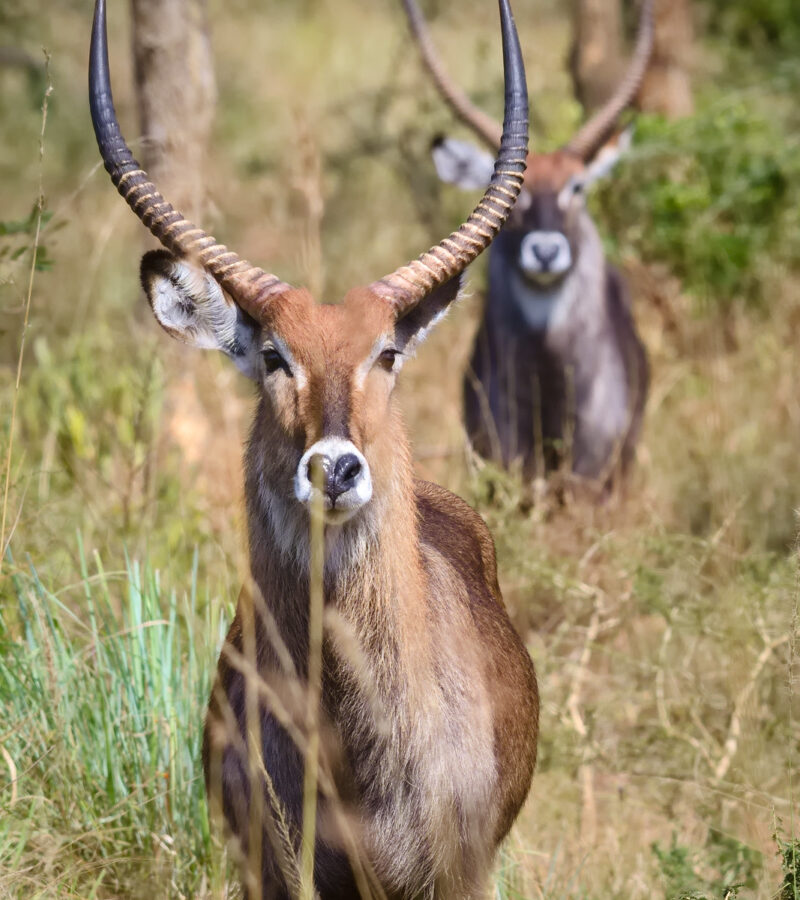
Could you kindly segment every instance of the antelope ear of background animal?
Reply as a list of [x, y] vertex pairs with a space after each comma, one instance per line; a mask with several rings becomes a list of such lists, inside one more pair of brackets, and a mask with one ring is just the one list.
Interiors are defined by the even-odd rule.
[[404, 355], [410, 356], [414, 354], [419, 344], [425, 339], [432, 328], [447, 312], [450, 306], [457, 299], [462, 283], [462, 275], [458, 275], [436, 289], [425, 297], [396, 323], [395, 338], [398, 348]]
[[628, 151], [632, 145], [633, 131], [632, 125], [612, 137], [601, 147], [587, 166], [583, 181], [584, 185], [588, 187], [594, 182], [607, 176], [619, 161]]
[[201, 267], [177, 258], [163, 249], [146, 253], [141, 261], [140, 272], [142, 285], [153, 312], [160, 325], [174, 338], [198, 348], [220, 350], [230, 357], [242, 373], [252, 378], [258, 377], [258, 343], [259, 329], [256, 323], [234, 303], [228, 299], [214, 279]]
[[494, 169], [495, 159], [491, 154], [470, 143], [450, 138], [438, 137], [432, 144], [432, 155], [437, 174], [443, 182], [457, 185], [466, 190], [484, 189], [491, 179]]

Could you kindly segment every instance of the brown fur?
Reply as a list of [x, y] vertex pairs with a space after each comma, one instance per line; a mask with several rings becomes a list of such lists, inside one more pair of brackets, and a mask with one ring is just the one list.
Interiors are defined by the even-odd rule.
[[585, 171], [585, 164], [579, 157], [564, 150], [558, 150], [550, 153], [530, 153], [527, 158], [527, 165], [524, 182], [524, 188], [530, 192], [538, 191], [547, 191], [557, 193], [565, 186], [569, 178], [580, 175]]
[[[506, 614], [498, 588], [494, 546], [484, 522], [463, 501], [435, 485], [414, 481], [404, 428], [391, 396], [396, 376], [379, 365], [363, 370], [379, 339], [396, 329], [391, 311], [366, 290], [349, 293], [342, 306], [315, 306], [305, 292], [288, 293], [263, 322], [262, 334], [280, 337], [306, 376], [264, 378], [245, 459], [253, 593], [242, 596], [220, 663], [206, 723], [204, 762], [209, 793], [220, 798], [230, 828], [245, 856], [252, 857], [253, 779], [244, 750], [247, 701], [243, 677], [234, 662], [246, 650], [248, 622], [253, 622], [259, 677], [274, 690], [284, 707], [282, 714], [263, 700], [259, 705], [261, 755], [296, 844], [302, 816], [303, 760], [289, 732], [303, 726], [298, 690], [308, 668], [308, 511], [292, 496], [292, 477], [300, 458], [335, 418], [370, 464], [373, 498], [345, 525], [327, 527], [324, 590], [328, 620], [323, 653], [323, 774], [333, 782], [338, 801], [322, 785], [314, 878], [322, 900], [358, 896], [355, 871], [362, 869], [388, 898], [485, 898], [489, 871], [497, 845], [507, 833], [528, 792], [536, 757], [538, 700], [533, 664]], [[251, 897], [287, 897], [286, 874], [268, 827], [261, 838], [262, 869], [250, 883]], [[273, 619], [291, 661], [289, 669], [269, 631]], [[265, 792], [265, 807], [275, 806]]]

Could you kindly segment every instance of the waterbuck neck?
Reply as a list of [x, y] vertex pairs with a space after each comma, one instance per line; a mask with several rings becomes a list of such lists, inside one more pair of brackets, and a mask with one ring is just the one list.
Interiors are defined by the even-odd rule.
[[[325, 527], [324, 591], [326, 607], [369, 658], [372, 676], [379, 685], [389, 679], [389, 662], [381, 648], [390, 646], [409, 659], [391, 659], [392, 681], [404, 677], [414, 682], [413, 672], [422, 673], [431, 649], [419, 645], [425, 630], [415, 627], [424, 615], [424, 576], [421, 561], [410, 452], [399, 418], [395, 417], [391, 436], [391, 466], [373, 465], [376, 487], [372, 500], [352, 519], [341, 525]], [[246, 455], [246, 490], [252, 575], [300, 671], [306, 667], [309, 576], [309, 519], [307, 509], [294, 498], [291, 485], [292, 462], [283, 465], [273, 443], [258, 438], [264, 413], [262, 403], [256, 416]]]

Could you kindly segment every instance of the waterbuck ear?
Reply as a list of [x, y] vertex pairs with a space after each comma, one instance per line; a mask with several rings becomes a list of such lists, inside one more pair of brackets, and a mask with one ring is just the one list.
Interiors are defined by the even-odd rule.
[[432, 144], [432, 156], [439, 178], [446, 183], [455, 184], [464, 189], [471, 190], [483, 189], [487, 186], [493, 174], [495, 161], [492, 155], [470, 143], [439, 136]]
[[153, 312], [160, 325], [174, 338], [198, 348], [220, 350], [230, 357], [242, 373], [254, 379], [258, 371], [258, 325], [234, 303], [228, 299], [214, 279], [201, 267], [175, 257], [162, 249], [146, 253], [142, 259], [140, 269], [141, 282]]
[[413, 355], [417, 347], [426, 337], [435, 324], [442, 319], [459, 293], [462, 281], [462, 275], [458, 275], [434, 290], [397, 322], [395, 328], [395, 341], [400, 352], [407, 356]]
[[626, 154], [632, 145], [633, 127], [632, 125], [621, 132], [615, 135], [601, 147], [587, 166], [581, 180], [584, 187], [588, 187], [594, 182], [607, 176], [611, 172], [622, 156]]

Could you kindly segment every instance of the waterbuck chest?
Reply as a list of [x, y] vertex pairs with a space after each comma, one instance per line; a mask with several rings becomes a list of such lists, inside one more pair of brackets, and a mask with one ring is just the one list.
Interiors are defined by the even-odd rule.
[[491, 258], [488, 298], [464, 388], [467, 430], [478, 453], [508, 465], [519, 459], [526, 475], [542, 474], [568, 461], [575, 473], [598, 479], [620, 449], [632, 444], [632, 429], [638, 429], [647, 381], [646, 358], [632, 321], [621, 278], [605, 261], [598, 243], [588, 242], [567, 276], [550, 286], [533, 282], [499, 253]]

